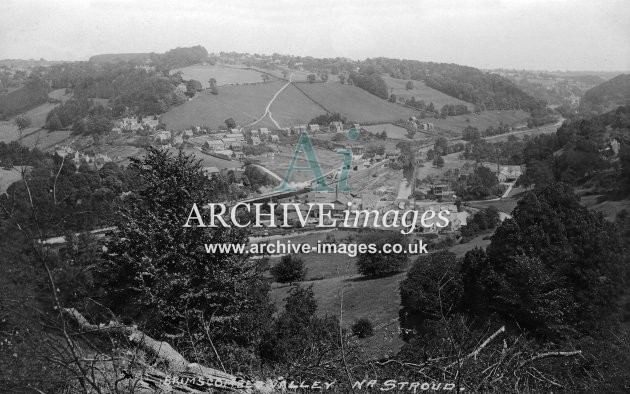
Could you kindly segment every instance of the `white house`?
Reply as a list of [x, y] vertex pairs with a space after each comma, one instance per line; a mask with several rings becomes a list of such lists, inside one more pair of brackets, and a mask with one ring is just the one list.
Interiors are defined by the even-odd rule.
[[309, 131], [314, 132], [319, 131], [319, 124], [309, 124], [308, 127]]

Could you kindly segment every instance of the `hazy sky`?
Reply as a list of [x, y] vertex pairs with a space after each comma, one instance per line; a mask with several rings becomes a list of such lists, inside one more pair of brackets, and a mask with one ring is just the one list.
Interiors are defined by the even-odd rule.
[[85, 60], [94, 54], [128, 52], [162, 52], [178, 46], [203, 45], [209, 52], [230, 51], [271, 54], [276, 53], [359, 59], [381, 56], [463, 64], [483, 68], [515, 68], [561, 70], [630, 70], [630, 5], [627, 0], [570, 1], [560, 0], [526, 0], [438, 1], [314, 0], [304, 1], [272, 0], [174, 1], [150, 0], [134, 1], [112, 0], [77, 1], [57, 0], [0, 0], [0, 58], [44, 58], [50, 60]]

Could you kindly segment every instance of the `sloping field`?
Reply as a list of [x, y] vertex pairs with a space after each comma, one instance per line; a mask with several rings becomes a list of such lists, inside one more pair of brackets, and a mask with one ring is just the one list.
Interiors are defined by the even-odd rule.
[[[161, 116], [161, 122], [165, 123], [169, 129], [182, 130], [192, 126], [208, 126], [212, 128], [217, 128], [224, 123], [225, 119], [232, 117], [239, 125], [246, 125], [255, 121], [264, 113], [266, 105], [276, 92], [283, 86], [284, 82], [279, 81], [263, 84], [231, 86], [219, 88], [219, 94], [215, 95], [208, 93], [199, 94], [189, 101], [179, 106], [173, 108]], [[266, 118], [256, 125], [262, 127], [273, 127], [273, 123]]]
[[296, 85], [313, 99], [332, 112], [339, 112], [349, 120], [372, 123], [375, 122], [390, 122], [402, 119], [407, 119], [411, 116], [417, 116], [419, 112], [415, 110], [391, 103], [385, 100], [379, 98], [358, 87], [333, 83], [328, 83], [324, 84], [318, 83], [311, 84], [307, 83], [300, 83]]
[[395, 94], [398, 97], [410, 98], [415, 97], [416, 101], [424, 100], [427, 105], [431, 102], [433, 102], [436, 109], [440, 110], [442, 106], [446, 104], [459, 104], [466, 105], [471, 110], [473, 109], [474, 105], [443, 93], [428, 86], [423, 81], [412, 81], [415, 89], [407, 90], [406, 88], [407, 80], [398, 79], [383, 75], [382, 77], [386, 83], [391, 93]]
[[235, 67], [231, 67], [223, 65], [195, 65], [171, 70], [171, 74], [181, 71], [183, 79], [187, 80], [192, 79], [198, 80], [205, 88], [209, 87], [209, 78], [215, 78], [218, 86], [234, 84], [257, 83], [262, 82], [261, 73], [254, 70], [250, 70], [243, 68]]
[[506, 124], [511, 125], [518, 123], [524, 122], [530, 115], [524, 111], [520, 110], [505, 110], [503, 111], [485, 111], [478, 114], [471, 114], [448, 117], [445, 119], [440, 119], [426, 118], [425, 121], [433, 123], [437, 129], [450, 130], [450, 131], [459, 132], [468, 126], [477, 127], [481, 132], [491, 126], [495, 126], [499, 125], [501, 121]]
[[324, 109], [311, 100], [293, 85], [288, 85], [276, 99], [270, 108], [273, 117], [281, 126], [286, 127], [298, 124], [305, 124], [315, 117], [322, 114], [326, 113]]

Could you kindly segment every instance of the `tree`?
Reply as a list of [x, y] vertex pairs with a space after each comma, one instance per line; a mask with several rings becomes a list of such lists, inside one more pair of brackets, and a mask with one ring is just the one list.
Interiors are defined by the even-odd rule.
[[270, 271], [276, 282], [281, 283], [299, 282], [305, 279], [307, 271], [301, 258], [290, 255], [281, 256], [279, 263], [272, 267]]
[[395, 94], [391, 94], [389, 98], [389, 101], [393, 103], [396, 103], [397, 99], [397, 96]]
[[360, 318], [351, 326], [352, 334], [362, 339], [363, 338], [369, 337], [373, 335], [373, 324], [369, 319], [365, 318]]
[[496, 231], [487, 250], [487, 256], [477, 253], [465, 260], [465, 284], [479, 283], [480, 298], [477, 308], [497, 313], [511, 320], [515, 320], [521, 327], [548, 335], [570, 334], [576, 331], [589, 331], [596, 327], [607, 324], [619, 308], [619, 300], [628, 277], [627, 258], [623, 240], [614, 224], [607, 222], [601, 214], [591, 212], [580, 204], [579, 199], [567, 184], [554, 183], [526, 194], [512, 213], [512, 219], [506, 219]]
[[401, 326], [412, 329], [419, 327], [425, 319], [439, 320], [461, 310], [463, 291], [463, 286], [459, 263], [455, 254], [447, 251], [440, 251], [424, 256], [420, 256], [409, 270], [405, 278], [400, 284], [401, 304], [402, 308], [400, 312]]
[[434, 145], [434, 151], [439, 155], [444, 155], [448, 153], [448, 142], [446, 138], [444, 137], [439, 137], [436, 141]]
[[409, 80], [406, 84], [406, 90], [413, 90], [414, 88], [414, 86], [413, 81]]
[[229, 118], [224, 121], [228, 129], [231, 129], [236, 128], [236, 123], [234, 119], [233, 118]]
[[58, 113], [53, 113], [53, 114], [46, 122], [46, 128], [49, 130], [59, 130], [63, 128], [63, 126], [57, 114]]
[[314, 83], [316, 80], [316, 75], [314, 74], [309, 74], [307, 77], [308, 82], [310, 83]]
[[268, 82], [269, 80], [269, 75], [265, 73], [263, 73], [262, 75], [261, 73], [261, 77], [263, 81], [264, 82]]
[[444, 160], [441, 155], [436, 154], [433, 161], [433, 165], [438, 168], [441, 168], [445, 165]]
[[19, 131], [21, 132], [31, 126], [31, 120], [27, 115], [21, 114], [23, 115], [18, 115], [15, 119], [15, 123], [18, 128]]
[[372, 277], [379, 277], [389, 275], [404, 270], [408, 263], [408, 257], [406, 252], [396, 253], [379, 253], [384, 244], [394, 245], [397, 244], [402, 246], [403, 251], [406, 251], [406, 247], [408, 243], [407, 239], [398, 231], [393, 232], [377, 231], [368, 234], [362, 237], [361, 243], [368, 244], [375, 244], [378, 251], [374, 253], [367, 252], [358, 254], [356, 263], [358, 270], [363, 276]]
[[[154, 335], [176, 334], [184, 329], [207, 340], [209, 336], [221, 341], [233, 341], [244, 346], [253, 343], [270, 317], [268, 294], [269, 287], [263, 279], [258, 264], [241, 255], [220, 253], [207, 254], [203, 244], [247, 242], [247, 229], [225, 228], [199, 228], [192, 212], [193, 204], [220, 198], [220, 187], [217, 179], [210, 180], [201, 172], [201, 163], [181, 152], [176, 157], [166, 151], [149, 148], [147, 156], [141, 159], [133, 158], [129, 167], [141, 180], [141, 189], [120, 208], [115, 221], [118, 231], [107, 245], [108, 250], [102, 273], [107, 305], [124, 319], [132, 319]], [[203, 211], [199, 213], [206, 223], [209, 219], [209, 213]], [[190, 213], [192, 217], [192, 227], [184, 227]]]

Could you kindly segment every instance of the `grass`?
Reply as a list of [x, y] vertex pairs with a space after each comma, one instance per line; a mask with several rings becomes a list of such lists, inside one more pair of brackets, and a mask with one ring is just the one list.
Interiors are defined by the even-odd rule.
[[250, 83], [258, 83], [262, 82], [261, 73], [256, 71], [234, 66], [218, 65], [194, 65], [186, 67], [172, 70], [171, 74], [181, 71], [184, 80], [194, 79], [199, 81], [205, 88], [209, 87], [209, 78], [215, 78], [218, 86], [243, 84]]
[[478, 114], [471, 114], [448, 117], [445, 119], [434, 119], [428, 118], [424, 121], [433, 123], [436, 128], [445, 131], [460, 132], [468, 126], [477, 127], [481, 132], [491, 126], [498, 126], [502, 122], [509, 125], [524, 122], [530, 115], [523, 110], [505, 110], [503, 111], [485, 111]]
[[[219, 87], [219, 94], [215, 95], [203, 92], [197, 95], [191, 100], [179, 106], [173, 108], [161, 116], [161, 122], [165, 123], [170, 130], [182, 130], [192, 126], [208, 126], [215, 129], [224, 124], [225, 119], [232, 117], [239, 125], [246, 125], [255, 121], [262, 115], [268, 102], [284, 83], [279, 81], [262, 84]], [[268, 119], [264, 119], [257, 127], [272, 127], [273, 125]]]
[[423, 81], [412, 81], [414, 85], [414, 89], [408, 90], [406, 88], [407, 80], [398, 79], [387, 76], [382, 76], [391, 92], [398, 97], [410, 98], [415, 97], [416, 101], [424, 100], [427, 105], [432, 101], [435, 107], [438, 111], [444, 104], [462, 104], [467, 106], [471, 110], [474, 108], [473, 104], [461, 100], [429, 87]]
[[297, 86], [304, 91], [311, 97], [331, 112], [338, 112], [347, 118], [348, 120], [367, 123], [384, 123], [391, 122], [402, 119], [407, 119], [411, 116], [416, 116], [419, 112], [413, 109], [398, 105], [379, 98], [358, 87], [333, 83], [328, 83], [324, 84], [318, 83], [310, 84], [306, 83], [302, 83]]
[[19, 168], [15, 167], [16, 168], [8, 169], [0, 168], [0, 195], [4, 194], [7, 190], [10, 185], [15, 182], [21, 179], [21, 173]]
[[389, 139], [393, 139], [409, 141], [411, 140], [407, 136], [408, 131], [404, 128], [393, 124], [378, 124], [380, 125], [363, 126], [368, 132], [373, 133], [379, 134], [383, 131], [385, 131]]

